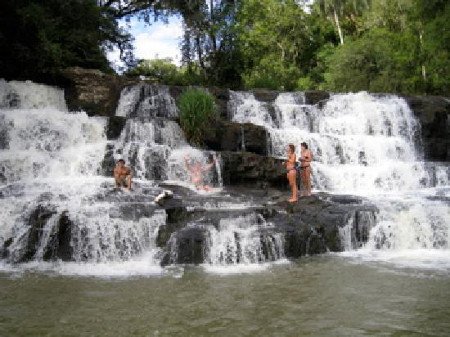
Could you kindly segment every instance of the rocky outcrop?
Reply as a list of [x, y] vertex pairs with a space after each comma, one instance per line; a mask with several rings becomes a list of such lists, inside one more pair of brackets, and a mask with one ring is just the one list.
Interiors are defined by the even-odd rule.
[[[112, 222], [103, 224], [106, 236], [97, 241], [90, 242], [87, 228], [77, 216], [65, 211], [59, 212], [47, 202], [51, 195], [42, 195], [42, 203], [30, 212], [26, 231], [19, 237], [1, 239], [0, 255], [12, 263], [34, 260], [95, 261], [100, 256], [107, 257], [112, 248], [123, 253], [116, 256], [125, 260], [142, 253], [147, 246], [143, 242], [149, 239], [153, 241], [149, 244], [154, 248], [154, 241], [161, 250], [160, 260], [162, 265], [210, 263], [214, 261], [212, 254], [212, 235], [220, 236], [222, 231], [235, 240], [234, 252], [223, 250], [221, 264], [238, 263], [244, 259], [244, 250], [247, 240], [240, 235], [251, 233], [251, 239], [260, 243], [259, 258], [256, 262], [276, 260], [281, 257], [296, 258], [304, 256], [359, 247], [368, 240], [369, 229], [375, 224], [377, 209], [366, 200], [358, 197], [344, 197], [322, 194], [301, 199], [294, 205], [285, 201], [288, 193], [268, 187], [264, 189], [237, 187], [229, 187], [219, 194], [205, 196], [179, 186], [167, 186], [153, 187], [136, 182], [133, 193], [125, 193], [105, 183], [104, 187], [90, 202], [111, 206], [105, 209], [108, 213], [104, 219]], [[157, 219], [159, 223], [146, 238], [134, 238], [133, 233], [140, 225]], [[162, 189], [171, 189], [175, 195], [158, 206], [152, 200]], [[120, 230], [122, 222], [137, 224], [127, 235]], [[93, 242], [96, 250], [94, 255], [89, 249]], [[125, 239], [129, 234], [134, 240]]]
[[331, 97], [329, 92], [314, 90], [309, 90], [311, 91], [305, 91], [305, 103], [307, 104], [314, 105], [327, 100]]
[[223, 166], [223, 180], [225, 185], [250, 184], [256, 187], [262, 187], [273, 186], [283, 188], [287, 188], [286, 177], [286, 171], [281, 160], [271, 157], [262, 156], [257, 154], [246, 152], [237, 152], [223, 151], [221, 155]]
[[72, 223], [67, 212], [63, 212], [59, 218], [58, 222], [51, 235], [44, 251], [43, 260], [48, 261], [52, 261], [58, 259], [64, 261], [73, 261], [73, 248], [71, 244], [72, 236]]
[[202, 142], [206, 148], [217, 151], [245, 151], [255, 153], [261, 155], [267, 155], [268, 153], [269, 136], [266, 129], [263, 127], [249, 123], [245, 123], [243, 124], [219, 120], [204, 132]]
[[435, 161], [450, 161], [450, 120], [449, 116], [450, 112], [450, 99], [445, 97], [433, 96], [406, 96], [405, 99], [410, 107], [421, 123], [421, 129], [424, 152], [425, 159]]
[[[178, 263], [189, 263], [194, 264], [211, 262], [210, 249], [210, 227], [220, 231], [220, 222], [224, 219], [239, 219], [254, 213], [261, 217], [262, 223], [271, 225], [258, 227], [258, 234], [262, 250], [261, 258], [265, 261], [271, 261], [274, 249], [274, 238], [278, 235], [283, 236], [282, 255], [291, 258], [297, 258], [307, 255], [321, 254], [330, 251], [337, 252], [353, 248], [358, 248], [367, 242], [370, 230], [376, 223], [377, 208], [365, 200], [357, 197], [333, 196], [322, 194], [316, 196], [301, 198], [297, 204], [291, 204], [285, 201], [264, 206], [260, 204], [251, 209], [233, 210], [205, 210], [197, 209], [184, 213], [187, 217], [180, 217], [176, 222], [167, 225], [172, 229], [161, 228], [166, 239], [170, 231], [170, 238], [158, 244], [165, 252], [162, 261], [163, 265]], [[264, 197], [255, 195], [251, 190], [246, 197], [255, 201], [279, 199], [279, 195], [274, 195], [269, 192]], [[235, 246], [238, 251], [233, 254], [235, 258], [243, 253], [239, 251], [244, 248], [239, 243]], [[237, 231], [234, 237], [238, 240], [240, 235]]]
[[138, 82], [134, 80], [112, 74], [106, 74], [98, 70], [86, 69], [75, 67], [65, 69], [61, 73], [61, 84], [65, 90], [65, 97], [69, 110], [73, 111], [80, 110], [84, 110], [90, 116], [96, 115], [103, 116], [114, 116], [121, 91], [124, 86]]

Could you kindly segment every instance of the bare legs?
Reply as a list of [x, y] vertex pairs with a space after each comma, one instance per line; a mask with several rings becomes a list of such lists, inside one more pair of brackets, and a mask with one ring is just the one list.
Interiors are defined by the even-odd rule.
[[292, 169], [287, 173], [287, 177], [291, 191], [291, 198], [287, 201], [292, 202], [296, 202], [297, 200], [298, 194], [296, 178], [296, 170]]
[[300, 175], [301, 175], [301, 179], [302, 187], [301, 196], [311, 196], [311, 169], [308, 165], [308, 167], [302, 167]]
[[124, 186], [130, 191], [131, 189], [132, 179], [131, 175], [126, 175], [128, 176], [117, 178], [115, 178], [116, 189], [117, 188]]

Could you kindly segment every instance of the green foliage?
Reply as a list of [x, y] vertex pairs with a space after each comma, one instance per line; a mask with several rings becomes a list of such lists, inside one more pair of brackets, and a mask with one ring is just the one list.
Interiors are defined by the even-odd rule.
[[143, 60], [139, 61], [138, 65], [127, 72], [126, 75], [133, 76], [145, 76], [148, 81], [161, 84], [186, 86], [191, 85], [202, 85], [206, 84], [206, 79], [202, 76], [202, 72], [200, 68], [194, 64], [187, 66], [178, 67], [173, 63], [171, 59], [152, 59], [150, 60]]
[[209, 125], [216, 119], [216, 108], [213, 96], [209, 93], [201, 89], [191, 88], [184, 91], [176, 102], [180, 112], [180, 124], [187, 138], [191, 143], [201, 145], [204, 133], [208, 130]]
[[77, 66], [100, 69], [104, 71], [109, 71], [108, 61], [105, 56], [105, 49], [113, 43], [126, 46], [129, 36], [121, 32], [116, 21], [98, 7], [95, 0], [45, 0], [41, 1], [31, 0], [5, 0], [2, 4], [2, 11], [0, 11], [0, 44], [2, 48], [2, 55], [0, 59], [0, 77], [20, 79], [30, 79], [47, 81], [56, 74], [59, 69], [71, 66]]
[[[321, 46], [329, 40], [335, 40], [333, 29], [328, 22], [313, 14], [308, 16], [295, 1], [263, 0], [249, 0], [242, 3], [239, 11], [237, 25], [239, 47], [245, 61], [243, 78], [245, 88], [264, 87], [272, 89], [291, 90], [296, 89], [299, 78], [308, 77], [310, 72], [318, 65], [316, 55]], [[315, 82], [311, 80], [310, 84], [315, 86]]]
[[350, 40], [338, 48], [328, 59], [328, 71], [326, 75], [326, 88], [335, 91], [355, 91], [366, 90], [374, 92], [398, 92], [402, 93], [414, 92], [420, 89], [420, 69], [412, 62], [411, 57], [414, 53], [414, 47], [404, 35], [393, 33], [383, 29], [376, 29], [356, 40]]

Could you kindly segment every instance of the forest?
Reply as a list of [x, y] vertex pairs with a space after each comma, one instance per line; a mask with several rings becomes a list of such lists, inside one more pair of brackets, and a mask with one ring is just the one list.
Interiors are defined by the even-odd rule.
[[[107, 51], [119, 47], [121, 58], [126, 65], [125, 75], [143, 75], [155, 82], [176, 85], [198, 85], [226, 87], [236, 89], [264, 88], [279, 90], [325, 90], [337, 92], [360, 91], [440, 95], [449, 95], [450, 2], [445, 0], [323, 0], [305, 1], [283, 0], [66, 0], [3, 0], [0, 15], [0, 78], [30, 80], [50, 83], [57, 80], [60, 69], [77, 66], [113, 73], [106, 57]], [[157, 20], [165, 20], [174, 15], [182, 17], [184, 34], [180, 44], [182, 55], [182, 64], [179, 68], [168, 59], [144, 60], [136, 59], [133, 52], [133, 37], [118, 23], [135, 18], [151, 25]]]

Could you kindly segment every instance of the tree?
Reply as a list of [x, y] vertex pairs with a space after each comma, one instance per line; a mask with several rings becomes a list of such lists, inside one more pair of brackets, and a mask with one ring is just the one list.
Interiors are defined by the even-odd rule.
[[354, 31], [357, 24], [357, 16], [359, 16], [366, 10], [370, 7], [370, 0], [315, 0], [316, 9], [321, 13], [333, 22], [338, 34], [340, 43], [342, 46], [344, 43], [344, 34], [342, 26], [342, 20], [345, 19], [353, 26]]
[[328, 23], [315, 14], [308, 14], [293, 0], [282, 1], [278, 0], [249, 0], [242, 3], [238, 14], [237, 27], [239, 48], [243, 56], [244, 64], [243, 78], [246, 88], [257, 87], [291, 90], [297, 88], [300, 81], [302, 87], [308, 83], [312, 85], [319, 76], [310, 77], [311, 72], [317, 65], [317, 51], [330, 39], [334, 39], [334, 35], [330, 33]]
[[48, 82], [56, 75], [59, 69], [71, 66], [77, 66], [100, 69], [106, 71], [110, 71], [105, 54], [105, 49], [114, 44], [129, 45], [130, 36], [119, 29], [116, 21], [101, 10], [93, 0], [68, 0], [64, 1], [52, 0], [33, 1], [29, 0], [4, 0], [0, 14], [0, 44], [2, 48], [2, 54], [0, 60], [0, 76], [9, 79], [30, 79]]

